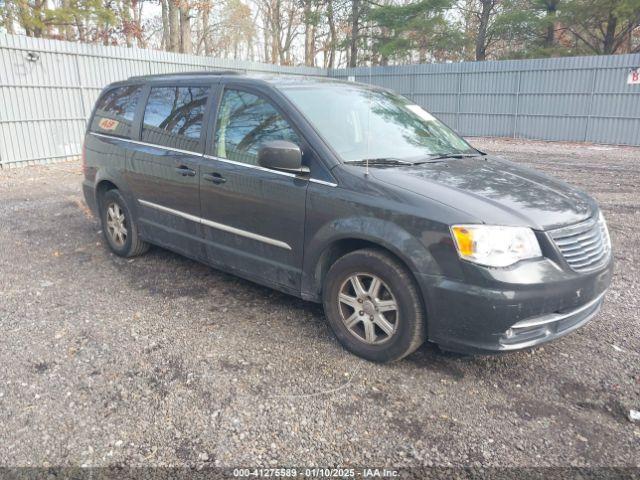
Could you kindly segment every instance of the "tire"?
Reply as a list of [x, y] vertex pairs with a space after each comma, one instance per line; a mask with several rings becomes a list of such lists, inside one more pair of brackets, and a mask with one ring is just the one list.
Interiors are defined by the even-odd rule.
[[111, 250], [117, 255], [127, 258], [142, 255], [149, 249], [150, 245], [146, 242], [140, 239], [137, 225], [129, 208], [120, 192], [116, 188], [105, 192], [101, 197], [99, 203], [101, 223], [104, 237]]
[[[362, 249], [350, 253], [340, 258], [331, 266], [324, 280], [323, 293], [323, 303], [325, 314], [332, 329], [337, 338], [346, 349], [359, 356], [375, 362], [391, 362], [399, 360], [416, 350], [426, 339], [426, 323], [423, 305], [415, 282], [409, 271], [397, 260], [383, 251], [374, 249]], [[359, 293], [356, 289], [356, 278], [359, 285]]]

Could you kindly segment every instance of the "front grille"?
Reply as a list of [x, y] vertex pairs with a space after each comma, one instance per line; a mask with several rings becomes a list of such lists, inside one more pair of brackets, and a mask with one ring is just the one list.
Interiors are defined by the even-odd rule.
[[549, 235], [555, 243], [569, 265], [574, 271], [581, 272], [591, 271], [600, 267], [606, 263], [609, 257], [610, 251], [610, 243], [609, 236], [606, 225], [602, 217], [590, 219], [584, 222], [550, 231]]

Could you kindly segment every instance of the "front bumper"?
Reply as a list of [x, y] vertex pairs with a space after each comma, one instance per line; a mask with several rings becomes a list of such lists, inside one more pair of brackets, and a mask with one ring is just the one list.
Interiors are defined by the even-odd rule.
[[500, 337], [498, 341], [503, 350], [515, 350], [530, 347], [562, 336], [578, 328], [586, 323], [598, 313], [602, 305], [605, 293], [602, 293], [594, 299], [575, 309], [566, 312], [549, 314], [523, 320], [514, 324]]
[[440, 345], [443, 349], [464, 353], [495, 353], [531, 347], [563, 336], [585, 324], [599, 312], [612, 277], [613, 263], [611, 258], [600, 270], [585, 274], [565, 271], [549, 259], [543, 261], [525, 262], [508, 271], [485, 269], [474, 267], [467, 281], [450, 280], [444, 277], [417, 275], [426, 302], [429, 340]]

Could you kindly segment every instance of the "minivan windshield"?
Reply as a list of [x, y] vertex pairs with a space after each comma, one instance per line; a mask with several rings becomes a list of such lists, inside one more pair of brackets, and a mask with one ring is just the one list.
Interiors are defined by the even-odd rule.
[[283, 92], [311, 122], [344, 162], [350, 163], [368, 160], [394, 162], [399, 165], [423, 161], [433, 158], [451, 155], [470, 155], [479, 153], [450, 129], [422, 108], [402, 96], [385, 91], [369, 89], [361, 85], [337, 84], [289, 85], [280, 88]]

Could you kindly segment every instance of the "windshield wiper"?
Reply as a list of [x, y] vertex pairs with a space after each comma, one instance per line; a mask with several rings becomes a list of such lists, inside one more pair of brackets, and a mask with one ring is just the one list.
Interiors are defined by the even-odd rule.
[[451, 152], [453, 153], [438, 154], [434, 154], [428, 157], [428, 159], [420, 162], [415, 162], [415, 164], [435, 162], [440, 160], [449, 159], [458, 159], [472, 157], [479, 157], [483, 155], [476, 153], [459, 153]]
[[355, 160], [345, 161], [344, 163], [352, 165], [365, 166], [368, 164], [370, 166], [382, 166], [405, 165], [412, 165], [414, 163], [394, 158], [373, 158], [369, 159]]
[[352, 165], [365, 166], [368, 164], [370, 166], [394, 166], [417, 165], [425, 163], [437, 162], [445, 159], [471, 157], [478, 157], [483, 155], [479, 153], [459, 153], [451, 152], [453, 153], [437, 154], [429, 155], [426, 160], [414, 161], [410, 161], [389, 157], [345, 161], [344, 163]]

